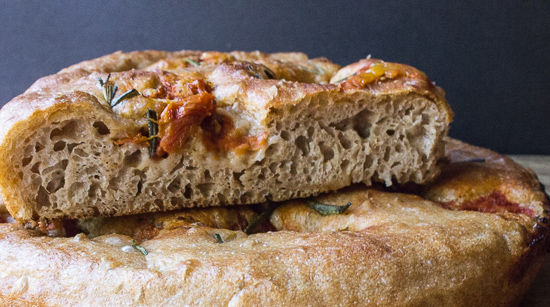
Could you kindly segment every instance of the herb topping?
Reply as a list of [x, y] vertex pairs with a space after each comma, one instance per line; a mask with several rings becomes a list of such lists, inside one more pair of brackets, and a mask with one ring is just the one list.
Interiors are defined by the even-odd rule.
[[118, 91], [118, 84], [108, 84], [111, 76], [110, 72], [104, 82], [100, 77], [97, 78], [100, 86], [103, 90], [104, 97], [106, 101], [111, 107], [115, 106], [123, 100], [131, 98], [139, 94], [140, 93], [136, 89], [132, 89], [124, 93], [116, 99], [114, 99], [117, 91]]
[[137, 244], [135, 240], [132, 240], [131, 245], [131, 246], [145, 255], [148, 255], [148, 253], [145, 248], [142, 247]]
[[214, 233], [213, 235], [217, 242], [218, 243], [220, 244], [225, 242], [223, 240], [221, 237], [218, 233]]
[[159, 128], [157, 120], [157, 115], [156, 111], [147, 108], [148, 128], [149, 136], [148, 141], [150, 146], [149, 147], [149, 155], [152, 159], [153, 158], [157, 150], [159, 138]]
[[198, 66], [201, 65], [197, 62], [189, 58], [186, 58], [185, 61], [190, 64], [194, 66]]
[[323, 215], [332, 215], [341, 214], [345, 212], [351, 205], [351, 202], [344, 206], [332, 205], [323, 204], [312, 200], [306, 200], [306, 202], [310, 208], [311, 208], [319, 213]]

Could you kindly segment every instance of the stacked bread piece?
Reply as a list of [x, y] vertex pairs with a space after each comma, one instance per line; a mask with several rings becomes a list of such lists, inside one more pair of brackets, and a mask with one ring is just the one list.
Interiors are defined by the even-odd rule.
[[518, 303], [538, 270], [548, 242], [548, 201], [533, 173], [490, 151], [446, 139], [452, 114], [442, 91], [420, 71], [410, 66], [368, 58], [342, 68], [326, 59], [311, 59], [300, 53], [139, 51], [130, 53], [117, 53], [75, 65], [38, 81], [0, 110], [0, 190], [10, 214], [0, 212], [0, 299], [9, 304], [76, 305], [326, 305], [469, 305], [490, 302], [498, 305]]

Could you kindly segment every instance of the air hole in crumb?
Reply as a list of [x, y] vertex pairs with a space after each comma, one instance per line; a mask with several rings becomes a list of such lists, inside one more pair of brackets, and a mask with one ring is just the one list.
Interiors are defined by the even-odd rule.
[[348, 160], [343, 160], [341, 163], [341, 169], [343, 170], [347, 170], [348, 166], [350, 165], [350, 161]]
[[178, 176], [169, 184], [167, 188], [171, 193], [175, 194], [181, 190], [181, 178]]
[[183, 203], [183, 200], [181, 198], [177, 197], [173, 197], [171, 198], [170, 199], [170, 205], [174, 208], [182, 207]]
[[202, 195], [206, 197], [209, 197], [214, 187], [214, 184], [212, 183], [205, 183], [197, 185], [197, 187]]
[[158, 209], [160, 211], [164, 211], [164, 204], [163, 200], [159, 199], [155, 199], [154, 203]]
[[324, 160], [325, 161], [329, 161], [333, 159], [334, 157], [334, 151], [330, 147], [325, 144], [325, 142], [319, 142], [319, 147], [323, 156]]
[[188, 199], [191, 199], [192, 195], [192, 190], [189, 184], [188, 183], [185, 187], [184, 193], [184, 197]]
[[227, 203], [228, 203], [227, 199], [225, 195], [221, 193], [218, 193], [217, 196], [218, 200], [219, 198], [220, 203], [226, 204]]
[[210, 172], [209, 170], [205, 170], [204, 173], [205, 182], [206, 181], [212, 181], [213, 179], [211, 175], [210, 176]]
[[50, 139], [52, 139], [55, 137], [61, 137], [65, 139], [76, 139], [76, 136], [78, 128], [78, 123], [72, 120], [67, 122], [61, 129], [57, 128], [52, 130], [50, 134]]
[[295, 163], [291, 162], [291, 166], [290, 171], [291, 175], [295, 176], [296, 174], [297, 176], [297, 168]]
[[59, 141], [54, 144], [53, 149], [55, 152], [63, 150], [65, 148], [66, 144], [64, 141]]
[[36, 174], [39, 174], [40, 172], [40, 168], [41, 162], [38, 162], [36, 163], [32, 166], [31, 171], [32, 172]]
[[242, 186], [243, 184], [241, 180], [242, 179], [240, 179], [244, 172], [233, 172], [233, 177], [235, 182], [236, 182], [240, 185]]
[[298, 136], [295, 141], [295, 145], [299, 148], [302, 153], [302, 156], [305, 156], [309, 154], [309, 145], [307, 140], [305, 136]]
[[364, 165], [364, 169], [366, 169], [370, 168], [373, 164], [374, 161], [373, 160], [371, 156], [366, 156]]
[[32, 161], [32, 157], [25, 157], [22, 161], [22, 165], [23, 167], [28, 165]]
[[307, 134], [309, 138], [313, 138], [312, 137], [315, 131], [315, 128], [311, 126], [311, 128], [310, 126], [307, 130]]
[[88, 197], [93, 198], [97, 195], [97, 191], [100, 187], [99, 188], [99, 184], [95, 183], [92, 183], [88, 191]]
[[395, 134], [395, 130], [391, 129], [390, 129], [386, 131], [386, 134], [389, 136], [393, 136]]
[[38, 142], [35, 145], [35, 151], [38, 152], [39, 152], [45, 148], [45, 146]]
[[270, 156], [279, 154], [280, 150], [281, 150], [280, 146], [282, 146], [278, 143], [274, 143], [274, 144], [269, 145], [266, 151], [266, 156]]
[[110, 130], [103, 122], [99, 121], [93, 123], [93, 127], [97, 129], [97, 130], [100, 135], [105, 135], [110, 134]]
[[125, 166], [134, 167], [138, 165], [141, 161], [141, 151], [139, 150], [137, 150], [131, 154], [124, 157], [123, 163]]
[[391, 148], [387, 147], [384, 154], [384, 161], [389, 162], [390, 154], [390, 149]]
[[100, 212], [98, 208], [96, 207], [92, 207], [87, 209], [91, 211], [89, 212], [92, 212], [92, 216], [99, 216], [100, 214]]
[[72, 154], [73, 149], [77, 146], [83, 143], [69, 143], [68, 145], [67, 143], [67, 148], [70, 154], [71, 152]]
[[180, 160], [176, 166], [170, 171], [170, 174], [172, 174], [176, 172], [178, 170], [183, 168], [184, 164], [183, 161], [184, 159], [183, 155]]
[[137, 197], [137, 196], [141, 194], [142, 190], [143, 184], [142, 180], [140, 179], [137, 184], [137, 191], [135, 196]]
[[240, 198], [240, 199], [241, 204], [246, 204], [250, 203], [250, 202], [252, 198], [252, 193], [248, 192], [247, 192], [243, 194], [242, 194]]
[[89, 155], [86, 151], [81, 148], [76, 148], [74, 151], [75, 154], [81, 157], [84, 157], [85, 158], [89, 156]]
[[281, 131], [280, 135], [282, 139], [286, 141], [290, 141], [291, 139], [291, 135], [288, 131], [282, 130], [284, 131]]
[[370, 131], [371, 125], [370, 120], [369, 118], [371, 113], [369, 110], [365, 109], [357, 114], [354, 118], [353, 128], [358, 134], [361, 138], [365, 139], [369, 137], [370, 135]]
[[48, 183], [46, 188], [49, 193], [52, 194], [56, 192], [60, 189], [64, 187], [65, 181], [64, 177], [59, 177], [63, 175], [61, 174], [60, 174], [58, 175], [57, 175]]
[[37, 206], [37, 211], [42, 211], [40, 210], [44, 207], [50, 207], [51, 205], [49, 198], [49, 194], [46, 189], [42, 186], [40, 186], [37, 195], [35, 199]]
[[338, 134], [338, 138], [340, 142], [340, 143], [344, 149], [350, 149], [352, 146], [352, 142], [341, 132], [339, 133]]

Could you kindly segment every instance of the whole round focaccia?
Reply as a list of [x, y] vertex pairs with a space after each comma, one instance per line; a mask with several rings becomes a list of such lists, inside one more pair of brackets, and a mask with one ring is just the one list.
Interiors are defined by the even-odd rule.
[[433, 84], [424, 73], [407, 65], [365, 59], [343, 68], [323, 58], [311, 59], [302, 53], [218, 52], [182, 51], [178, 52], [140, 51], [128, 53], [119, 52], [69, 67], [54, 75], [40, 79], [24, 93], [6, 104], [0, 112], [0, 169], [11, 171], [0, 173], [0, 187], [3, 199], [15, 219], [33, 226], [42, 221], [124, 215], [220, 205], [240, 205], [305, 197], [342, 188], [358, 182], [369, 184], [374, 181], [387, 183], [427, 182], [439, 173], [437, 162], [442, 155], [452, 113], [445, 99], [443, 90]]
[[[517, 306], [537, 274], [548, 247], [548, 216], [549, 202], [534, 173], [491, 151], [451, 140], [447, 147], [448, 164], [438, 179], [431, 185], [386, 188], [357, 186], [309, 199], [283, 202], [274, 209], [270, 206], [193, 209], [177, 212], [81, 220], [78, 227], [86, 232], [72, 237], [48, 237], [40, 230], [26, 230], [15, 224], [0, 223], [0, 297], [4, 304], [33, 304], [41, 306], [81, 305], [152, 306], [178, 305], [231, 306]], [[263, 215], [270, 220], [254, 231], [242, 231]], [[337, 214], [323, 215], [341, 207], [350, 203], [349, 207]]]

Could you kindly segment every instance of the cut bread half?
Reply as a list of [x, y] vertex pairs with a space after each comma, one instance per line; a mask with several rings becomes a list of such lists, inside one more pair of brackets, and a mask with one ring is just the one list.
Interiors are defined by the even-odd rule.
[[248, 204], [304, 197], [341, 188], [356, 182], [425, 183], [439, 173], [437, 162], [442, 155], [452, 113], [441, 91], [421, 72], [409, 66], [367, 59], [343, 68], [324, 59], [310, 59], [299, 53], [272, 54], [236, 52], [229, 53], [185, 51], [179, 52], [141, 51], [130, 53], [117, 53], [69, 67], [54, 75], [39, 80], [28, 90], [4, 106], [0, 113], [0, 168], [11, 171], [0, 173], [0, 188], [7, 207], [17, 221], [34, 226], [38, 220], [124, 215], [192, 207]]

